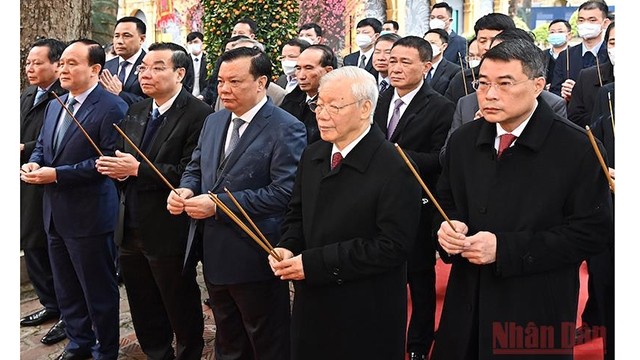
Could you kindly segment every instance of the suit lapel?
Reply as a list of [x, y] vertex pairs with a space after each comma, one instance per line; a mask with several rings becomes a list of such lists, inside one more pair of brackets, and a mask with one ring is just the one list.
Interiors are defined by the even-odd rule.
[[133, 85], [138, 79], [136, 72], [137, 67], [142, 63], [142, 60], [146, 54], [144, 50], [143, 50], [141, 54], [133, 65], [130, 73], [126, 80], [124, 86], [123, 84], [123, 89], [130, 89]]
[[187, 109], [186, 107], [188, 99], [186, 90], [182, 87], [180, 93], [171, 107], [165, 114], [161, 124], [149, 149], [147, 154], [150, 158], [154, 158], [164, 142], [175, 128], [183, 115], [184, 115]]
[[[89, 95], [82, 104], [74, 116], [78, 121], [79, 125], [84, 125], [88, 116], [94, 111], [96, 104], [100, 97], [99, 91], [102, 91], [99, 84]], [[58, 148], [54, 158], [58, 156], [66, 146], [70, 138], [77, 132], [81, 132], [78, 125], [73, 120], [64, 135], [63, 139], [61, 140], [60, 147]], [[57, 124], [54, 130], [54, 134], [57, 127]], [[63, 108], [62, 111], [67, 112]], [[95, 142], [95, 138], [91, 140]], [[66, 99], [62, 101], [66, 102]], [[84, 134], [81, 135], [84, 137]], [[100, 145], [96, 143], [96, 145]]]
[[409, 104], [402, 115], [394, 132], [389, 140], [392, 142], [395, 142], [403, 131], [406, 126], [415, 118], [415, 114], [417, 114], [424, 107], [428, 105], [428, 101], [427, 91], [429, 87], [425, 80], [421, 88]]
[[388, 89], [384, 91], [378, 102], [375, 112], [374, 117], [374, 121], [378, 126], [381, 131], [386, 135], [387, 129], [388, 117], [389, 109], [391, 105], [390, 103], [393, 96], [395, 92], [393, 87], [389, 87]]

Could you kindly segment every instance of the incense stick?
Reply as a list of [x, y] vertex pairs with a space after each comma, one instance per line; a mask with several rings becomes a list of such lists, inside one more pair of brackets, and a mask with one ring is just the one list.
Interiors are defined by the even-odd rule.
[[104, 156], [102, 152], [91, 138], [84, 128], [76, 118], [73, 114], [61, 100], [55, 92], [51, 92], [61, 105], [71, 117], [79, 128], [83, 134], [94, 148], [100, 156]]

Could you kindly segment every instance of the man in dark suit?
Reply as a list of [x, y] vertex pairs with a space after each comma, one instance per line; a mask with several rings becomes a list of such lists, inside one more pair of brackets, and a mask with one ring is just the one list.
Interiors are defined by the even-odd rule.
[[550, 87], [553, 76], [555, 65], [558, 57], [561, 52], [568, 48], [569, 41], [572, 37], [571, 33], [572, 29], [571, 25], [566, 19], [555, 19], [550, 22], [548, 29], [549, 33], [546, 41], [552, 46], [550, 48], [544, 51], [545, 61], [547, 67], [546, 76], [547, 87]]
[[[36, 326], [52, 319], [58, 320], [41, 340], [45, 345], [54, 344], [66, 338], [63, 321], [59, 319], [60, 313], [56, 297], [47, 243], [46, 233], [44, 228], [42, 210], [43, 186], [20, 182], [20, 246], [23, 251], [27, 273], [35, 291], [43, 308], [22, 318], [20, 322], [22, 326]], [[25, 69], [30, 86], [26, 88], [20, 97], [20, 118], [21, 122], [20, 145], [20, 164], [27, 163], [35, 147], [43, 122], [46, 107], [50, 100], [54, 99], [54, 93], [60, 96], [67, 92], [60, 87], [59, 76], [59, 60], [66, 45], [57, 39], [42, 39], [34, 42], [27, 57]]]
[[[602, 86], [615, 81], [614, 74], [614, 64], [609, 59], [607, 55], [607, 61], [601, 63], [597, 66], [587, 68], [580, 71], [572, 91], [571, 100], [568, 105], [568, 118], [579, 126], [584, 127], [591, 123], [593, 109], [596, 102], [596, 96], [599, 90]], [[611, 22], [606, 33], [603, 48], [611, 49], [615, 48], [615, 22]]]
[[[507, 29], [515, 29], [516, 27], [512, 18], [504, 14], [498, 13], [490, 13], [477, 20], [474, 26], [474, 29], [477, 41], [479, 55], [481, 58], [489, 48], [495, 36], [503, 31]], [[479, 67], [462, 70], [455, 76], [451, 80], [445, 96], [455, 103], [462, 97], [474, 92], [475, 90], [472, 86], [472, 82], [477, 79]]]
[[570, 47], [559, 54], [557, 58], [551, 83], [550, 91], [561, 96], [568, 102], [571, 100], [571, 94], [580, 70], [596, 65], [597, 62], [602, 63], [607, 60], [607, 52], [606, 45], [603, 45], [603, 35], [610, 22], [608, 18], [608, 7], [603, 1], [591, 0], [583, 3], [578, 9], [578, 34], [582, 39], [582, 44]]
[[280, 63], [284, 73], [277, 78], [276, 84], [283, 88], [287, 94], [291, 93], [296, 87], [298, 83], [295, 73], [297, 60], [301, 53], [303, 51], [310, 45], [307, 41], [297, 38], [293, 38], [283, 45], [281, 50]]
[[194, 77], [192, 80], [192, 94], [200, 99], [204, 98], [200, 94], [207, 84], [207, 57], [202, 48], [204, 37], [202, 33], [196, 31], [188, 34], [186, 39], [187, 41], [187, 50], [192, 60], [192, 66], [194, 73]]
[[[440, 149], [443, 145], [453, 117], [454, 104], [431, 88], [424, 78], [431, 68], [432, 48], [427, 41], [415, 36], [409, 36], [396, 41], [391, 50], [389, 65], [389, 75], [393, 89], [381, 94], [374, 116], [374, 121], [392, 143], [397, 143], [416, 164], [418, 170], [428, 187], [434, 188], [441, 170], [438, 158]], [[425, 205], [422, 210], [420, 225], [415, 241], [415, 245], [408, 260], [408, 282], [411, 294], [412, 312], [407, 337], [407, 351], [411, 360], [423, 360], [429, 352], [434, 337], [435, 317], [435, 256], [436, 252], [432, 228], [433, 215], [435, 208], [431, 205]]]
[[337, 68], [337, 60], [333, 51], [327, 45], [311, 45], [301, 53], [297, 61], [296, 70], [295, 74], [298, 81], [298, 86], [290, 93], [285, 96], [280, 107], [288, 112], [305, 124], [308, 145], [320, 139], [320, 135], [316, 119], [316, 115], [310, 109], [309, 105], [317, 100], [318, 90], [321, 78], [331, 71]]
[[112, 124], [121, 122], [128, 105], [121, 99], [99, 86], [98, 79], [105, 57], [104, 51], [98, 42], [83, 39], [72, 42], [64, 51], [60, 60], [60, 85], [69, 91], [69, 95], [61, 98], [93, 142], [89, 142], [82, 131], [58, 102], [51, 102], [47, 108], [41, 133], [28, 163], [23, 165], [21, 179], [27, 183], [44, 185], [43, 210], [45, 230], [47, 234], [56, 295], [69, 341], [58, 360], [97, 358], [95, 359], [117, 359], [119, 343], [119, 296], [115, 273], [113, 232], [116, 220], [118, 198], [114, 181], [96, 172], [95, 161], [99, 155], [93, 144], [105, 155], [113, 155], [119, 137]]
[[449, 39], [447, 48], [443, 51], [445, 59], [455, 64], [460, 67], [460, 61], [465, 58], [467, 49], [467, 42], [465, 38], [457, 34], [451, 27], [453, 20], [453, 9], [447, 2], [440, 2], [433, 5], [431, 9], [429, 25], [429, 29], [441, 29], [447, 32]]
[[[120, 264], [137, 338], [144, 353], [150, 358], [200, 359], [203, 351], [203, 321], [199, 287], [196, 281], [196, 261], [190, 261], [183, 267], [189, 223], [187, 215], [173, 216], [166, 211], [167, 185], [123, 138], [115, 157], [103, 156], [96, 163], [99, 172], [121, 182], [119, 221], [115, 240], [119, 247]], [[195, 147], [205, 118], [211, 111], [210, 107], [190, 94], [181, 85], [191, 58], [180, 45], [172, 43], [157, 43], [150, 46], [138, 74], [142, 89], [150, 98], [134, 104], [129, 109], [121, 128], [172, 185], [176, 187]], [[171, 346], [175, 332], [177, 355]]]
[[555, 115], [546, 103], [536, 100], [545, 85], [545, 66], [542, 51], [529, 40], [513, 40], [500, 43], [486, 52], [480, 66], [481, 82], [477, 92], [483, 118], [464, 125], [451, 135], [437, 192], [443, 209], [451, 220], [454, 229], [445, 220], [441, 223], [438, 235], [442, 259], [452, 264], [441, 320], [433, 352], [433, 359], [494, 359], [498, 353], [509, 359], [522, 359], [523, 347], [518, 345], [529, 340], [516, 329], [528, 327], [527, 334], [537, 331], [546, 340], [524, 347], [524, 354], [535, 357], [554, 354], [554, 359], [573, 359], [572, 325], [575, 321], [578, 303], [579, 265], [586, 257], [604, 251], [613, 229], [611, 199], [607, 182], [585, 132], [570, 122]]
[[446, 32], [441, 29], [431, 29], [425, 33], [423, 38], [430, 43], [432, 49], [433, 57], [431, 62], [432, 64], [431, 70], [426, 74], [426, 81], [434, 90], [443, 95], [446, 91], [452, 78], [461, 70], [460, 66], [449, 61], [443, 57], [443, 53], [448, 47], [449, 38]]
[[294, 280], [295, 290], [292, 318], [292, 358], [310, 360], [343, 359], [376, 359], [403, 360], [407, 312], [406, 261], [415, 240], [420, 214], [420, 190], [417, 182], [400, 156], [372, 121], [378, 95], [375, 79], [364, 70], [354, 67], [342, 67], [328, 74], [322, 79], [318, 101], [314, 106], [323, 140], [310, 145], [301, 161], [283, 230], [282, 239], [275, 250], [283, 260], [278, 262], [270, 255], [269, 260], [275, 275], [284, 280]]
[[176, 216], [185, 212], [193, 219], [187, 245], [187, 254], [193, 249], [194, 233], [199, 222], [202, 230], [203, 246], [203, 270], [217, 329], [215, 341], [216, 357], [220, 359], [230, 358], [280, 360], [289, 360], [289, 322], [290, 318], [288, 284], [277, 279], [269, 269], [267, 254], [223, 213], [219, 212], [207, 192], [213, 193], [242, 219], [243, 217], [225, 191], [230, 191], [268, 240], [276, 244], [280, 236], [279, 230], [291, 193], [299, 159], [306, 144], [305, 126], [285, 111], [275, 106], [266, 96], [266, 88], [271, 76], [271, 62], [266, 54], [255, 48], [239, 47], [223, 54], [219, 75], [219, 95], [225, 108], [207, 117], [191, 161], [183, 174], [177, 193], [171, 192], [167, 200], [169, 211]]
[[375, 18], [366, 18], [358, 21], [356, 28], [356, 36], [355, 40], [359, 50], [355, 52], [351, 53], [344, 57], [343, 62], [344, 66], [357, 66], [366, 70], [376, 77], [377, 77], [377, 73], [372, 64], [372, 58], [375, 42], [379, 36], [382, 28], [381, 22]]
[[377, 73], [376, 82], [378, 86], [380, 94], [391, 87], [390, 83], [388, 67], [389, 65], [389, 58], [392, 46], [395, 42], [402, 37], [393, 33], [380, 35], [375, 43], [373, 57], [373, 66]]
[[128, 16], [119, 19], [116, 23], [113, 38], [113, 44], [117, 57], [110, 60], [105, 63], [104, 70], [100, 76], [100, 82], [103, 87], [110, 92], [120, 96], [126, 103], [130, 105], [145, 98], [139, 83], [136, 69], [140, 64], [145, 55], [145, 51], [141, 49], [146, 37], [146, 26], [143, 21], [135, 17]]

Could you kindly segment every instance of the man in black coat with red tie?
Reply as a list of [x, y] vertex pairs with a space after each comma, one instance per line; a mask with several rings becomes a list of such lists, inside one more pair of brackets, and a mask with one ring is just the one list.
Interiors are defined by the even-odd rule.
[[[555, 114], [545, 102], [536, 100], [545, 85], [545, 66], [543, 52], [528, 40], [513, 40], [500, 43], [488, 51], [481, 62], [477, 92], [482, 118], [464, 125], [454, 132], [449, 141], [437, 193], [444, 211], [451, 220], [454, 229], [444, 220], [437, 233], [442, 259], [452, 264], [439, 328], [433, 352], [433, 359], [459, 360], [474, 359], [522, 359], [523, 355], [538, 356], [553, 354], [555, 359], [573, 359], [573, 341], [579, 289], [579, 266], [584, 259], [604, 251], [613, 231], [611, 198], [608, 184], [585, 131]], [[530, 336], [537, 336], [538, 342], [531, 342]]]

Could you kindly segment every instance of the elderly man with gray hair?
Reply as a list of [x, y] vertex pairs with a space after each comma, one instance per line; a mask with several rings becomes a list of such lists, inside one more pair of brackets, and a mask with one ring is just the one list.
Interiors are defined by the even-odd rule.
[[375, 78], [365, 70], [355, 67], [343, 67], [327, 74], [321, 79], [318, 99], [310, 108], [315, 112], [322, 140], [309, 145], [301, 159], [288, 212], [283, 225], [281, 240], [275, 250], [283, 260], [279, 262], [270, 256], [269, 260], [274, 273], [283, 280], [293, 280], [296, 290], [293, 306], [291, 331], [292, 359], [380, 359], [403, 360], [407, 313], [406, 260], [416, 237], [421, 205], [420, 187], [401, 157], [377, 126], [372, 126], [372, 117], [377, 102], [378, 90]]

